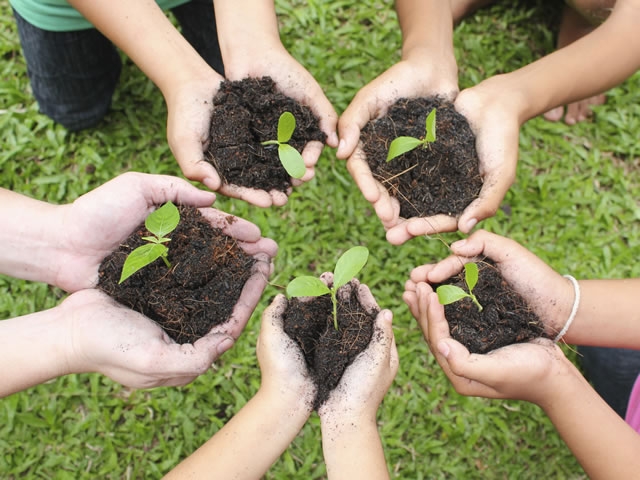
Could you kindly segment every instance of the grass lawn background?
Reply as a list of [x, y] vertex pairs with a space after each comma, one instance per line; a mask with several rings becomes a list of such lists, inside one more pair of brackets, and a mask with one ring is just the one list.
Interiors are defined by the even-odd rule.
[[[58, 479], [158, 479], [211, 436], [256, 392], [261, 381], [254, 352], [261, 311], [294, 275], [328, 271], [341, 253], [355, 243], [369, 247], [372, 256], [359, 278], [370, 286], [380, 305], [394, 311], [394, 328], [401, 362], [399, 373], [379, 411], [379, 427], [392, 477], [402, 479], [575, 479], [587, 478], [540, 409], [524, 402], [487, 400], [458, 396], [429, 353], [417, 324], [400, 298], [410, 269], [447, 255], [440, 242], [418, 237], [397, 248], [387, 243], [379, 221], [347, 173], [344, 163], [335, 159], [334, 149], [325, 148], [314, 180], [296, 189], [287, 206], [265, 210], [219, 196], [217, 208], [252, 220], [280, 244], [272, 282], [240, 340], [211, 370], [186, 387], [131, 391], [97, 374], [70, 375], [0, 400], [0, 477]], [[571, 127], [534, 118], [521, 129], [518, 176], [497, 215], [480, 226], [521, 242], [562, 273], [570, 273], [579, 278], [615, 278], [640, 276], [640, 191], [639, 170], [640, 76], [636, 75], [608, 94], [608, 101], [590, 121]], [[166, 110], [160, 91], [127, 59], [111, 112], [98, 128], [72, 135], [40, 114], [32, 96], [10, 7], [0, 2], [0, 186], [54, 203], [69, 202], [126, 170], [181, 175], [166, 143]], [[399, 59], [400, 35], [391, 1], [276, 1], [283, 41], [291, 53], [314, 75], [340, 114], [359, 88]], [[542, 0], [529, 0], [483, 10], [456, 28], [455, 43], [462, 89], [488, 76], [516, 69], [552, 50], [559, 11]], [[296, 439], [265, 477], [269, 479], [325, 478], [318, 419], [314, 414]], [[65, 294], [55, 288], [0, 276], [0, 318], [8, 318], [55, 306]]]

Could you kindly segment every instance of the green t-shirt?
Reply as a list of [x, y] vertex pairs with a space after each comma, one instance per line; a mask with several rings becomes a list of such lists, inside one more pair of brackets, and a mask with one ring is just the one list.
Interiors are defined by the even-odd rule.
[[[43, 30], [60, 32], [82, 30], [95, 27], [87, 20], [65, 0], [9, 0], [12, 7], [29, 23]], [[189, 0], [156, 0], [156, 3], [164, 10], [166, 10], [188, 2]]]

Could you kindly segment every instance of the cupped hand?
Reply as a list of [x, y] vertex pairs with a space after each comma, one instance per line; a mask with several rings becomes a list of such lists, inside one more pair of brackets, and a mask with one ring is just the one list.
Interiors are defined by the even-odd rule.
[[283, 316], [288, 304], [286, 297], [279, 293], [263, 313], [261, 328], [256, 349], [262, 377], [261, 389], [271, 396], [277, 397], [283, 401], [296, 402], [302, 401], [302, 405], [311, 413], [316, 393], [316, 388], [308, 372], [302, 350], [284, 331], [284, 321]]
[[427, 283], [421, 282], [416, 285], [416, 317], [432, 353], [457, 392], [463, 395], [502, 399], [513, 399], [529, 401], [541, 406], [553, 396], [554, 384], [572, 371], [561, 349], [549, 339], [536, 339], [530, 342], [511, 345], [494, 350], [486, 354], [471, 354], [462, 344], [451, 338], [448, 324], [444, 315], [444, 308], [438, 301], [437, 295]]
[[[400, 244], [412, 237], [406, 233], [406, 220], [400, 217], [400, 204], [373, 175], [369, 167], [359, 139], [362, 130], [367, 123], [385, 115], [390, 107], [401, 98], [409, 98], [437, 96], [453, 101], [458, 92], [455, 63], [449, 69], [434, 64], [429, 58], [415, 57], [408, 60], [403, 60], [394, 65], [359, 91], [340, 118], [338, 124], [340, 141], [337, 153], [338, 158], [347, 159], [347, 168], [366, 200], [370, 202], [387, 233], [387, 240], [393, 244]], [[429, 219], [439, 232], [455, 229], [456, 221], [445, 216], [440, 216]]]
[[[98, 268], [103, 259], [120, 245], [145, 219], [157, 206], [167, 201], [197, 207], [208, 207], [216, 200], [213, 193], [197, 189], [186, 181], [177, 177], [136, 173], [129, 172], [121, 175], [79, 198], [71, 204], [59, 207], [61, 219], [58, 233], [60, 237], [55, 243], [57, 250], [53, 256], [56, 263], [53, 284], [69, 292], [96, 287], [98, 280]], [[261, 238], [258, 227], [247, 221], [233, 217], [234, 221], [226, 221], [227, 214], [209, 208], [201, 208], [202, 212], [210, 219], [217, 218], [225, 233], [235, 237], [250, 255], [264, 254], [267, 258], [275, 255], [276, 245], [270, 240]]]
[[205, 153], [209, 140], [214, 97], [217, 93], [224, 78], [212, 69], [206, 66], [182, 79], [165, 92], [165, 100], [168, 112], [167, 121], [167, 137], [169, 146], [181, 169], [186, 178], [200, 182], [210, 189], [216, 191], [221, 189], [222, 183], [220, 176], [213, 166], [205, 158]]
[[455, 101], [455, 109], [466, 118], [476, 138], [476, 148], [479, 159], [479, 172], [483, 181], [483, 185], [477, 198], [471, 202], [457, 219], [451, 218], [446, 222], [437, 222], [432, 219], [412, 218], [396, 231], [388, 233], [394, 237], [396, 244], [416, 236], [459, 230], [464, 233], [469, 233], [477, 223], [495, 214], [509, 189], [515, 180], [518, 155], [520, 120], [514, 106], [507, 101], [502, 102], [500, 92], [502, 88], [498, 77], [494, 77], [474, 87], [461, 91]]
[[545, 325], [546, 333], [552, 338], [561, 330], [569, 315], [573, 304], [574, 292], [571, 282], [557, 273], [537, 256], [513, 240], [480, 229], [466, 239], [455, 242], [451, 245], [452, 255], [435, 264], [427, 264], [414, 268], [410, 274], [410, 278], [406, 283], [403, 298], [415, 318], [419, 318], [419, 306], [416, 286], [420, 283], [437, 284], [442, 282], [462, 271], [464, 263], [481, 261], [487, 256], [496, 262], [497, 269], [513, 289], [520, 294]]
[[[244, 54], [235, 55], [231, 61], [225, 64], [225, 72], [229, 80], [239, 80], [249, 77], [254, 78], [271, 77], [280, 91], [286, 95], [309, 107], [319, 120], [319, 128], [327, 135], [326, 144], [334, 148], [338, 146], [338, 140], [336, 132], [337, 114], [318, 83], [308, 71], [295, 59], [289, 54], [278, 39], [265, 39], [259, 49], [253, 48]], [[323, 149], [323, 144], [318, 141], [310, 141], [303, 150], [302, 154], [306, 167], [306, 172], [301, 179], [292, 179], [292, 185], [297, 186], [314, 178], [316, 164]]]
[[[320, 418], [338, 422], [345, 420], [352, 421], [357, 418], [375, 419], [377, 410], [383, 398], [394, 379], [398, 368], [398, 355], [392, 328], [392, 313], [388, 310], [380, 310], [368, 287], [354, 279], [346, 285], [339, 291], [339, 295], [346, 296], [351, 296], [351, 289], [357, 289], [357, 297], [367, 313], [378, 312], [375, 321], [373, 334], [370, 343], [367, 348], [356, 357], [352, 364], [348, 366], [338, 384], [318, 410]], [[327, 274], [321, 278], [329, 280]]]
[[192, 344], [177, 344], [152, 320], [117, 303], [105, 294], [95, 289], [89, 289], [76, 292], [63, 301], [60, 306], [64, 313], [64, 321], [68, 323], [69, 337], [67, 351], [67, 359], [70, 373], [98, 372], [125, 386], [136, 388], [185, 385], [208, 370], [215, 360], [233, 345], [233, 338], [223, 334], [208, 334]]

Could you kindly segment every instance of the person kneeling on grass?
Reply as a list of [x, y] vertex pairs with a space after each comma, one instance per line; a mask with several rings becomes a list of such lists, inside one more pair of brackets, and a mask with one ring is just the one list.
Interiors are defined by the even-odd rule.
[[640, 463], [640, 383], [636, 383], [626, 415], [627, 423], [601, 398], [554, 341], [544, 338], [503, 347], [484, 355], [472, 354], [461, 344], [451, 337], [444, 310], [431, 286], [440, 282], [461, 271], [463, 263], [487, 256], [494, 260], [502, 276], [527, 302], [545, 325], [548, 334], [557, 341], [562, 340], [574, 345], [597, 345], [620, 348], [640, 349], [640, 305], [637, 294], [640, 289], [640, 279], [592, 280], [575, 281], [572, 276], [568, 279], [557, 273], [536, 256], [514, 241], [481, 230], [451, 245], [453, 255], [438, 263], [419, 266], [412, 271], [403, 297], [420, 326], [431, 351], [459, 394], [500, 399], [526, 400], [540, 406], [550, 419], [591, 480], [636, 478]]
[[[262, 383], [256, 395], [215, 435], [165, 476], [164, 480], [189, 478], [193, 480], [205, 478], [247, 480], [261, 478], [297, 435], [313, 411], [316, 388], [307, 371], [303, 354], [298, 345], [283, 331], [283, 315], [287, 307], [287, 299], [279, 294], [264, 312], [256, 352], [262, 375]], [[329, 479], [377, 480], [388, 479], [389, 475], [376, 425], [376, 412], [397, 371], [398, 359], [392, 327], [392, 313], [388, 310], [381, 310], [376, 317], [373, 336], [369, 345], [345, 371], [338, 385], [318, 410], [321, 424], [324, 457]], [[375, 301], [367, 287], [361, 285], [358, 291], [362, 305], [375, 306]]]
[[[96, 288], [100, 263], [139, 227], [156, 205], [171, 201], [196, 207], [210, 207], [216, 198], [213, 193], [199, 190], [184, 180], [175, 177], [134, 173], [125, 173], [67, 205], [54, 205], [33, 199], [5, 189], [0, 189], [0, 215], [5, 221], [0, 233], [0, 274], [56, 286], [70, 294], [61, 304], [50, 309], [0, 321], [0, 398], [63, 375], [74, 373], [99, 372], [128, 387], [142, 388], [185, 385], [207, 370], [216, 359], [232, 346], [246, 325], [261, 296], [272, 268], [271, 260], [278, 251], [274, 240], [261, 237], [259, 228], [246, 220], [224, 221], [225, 233], [237, 239], [246, 252], [257, 260], [257, 266], [232, 313], [233, 320], [217, 327], [193, 344], [178, 345], [152, 320], [117, 303]], [[210, 217], [224, 219], [228, 214], [212, 209]]]

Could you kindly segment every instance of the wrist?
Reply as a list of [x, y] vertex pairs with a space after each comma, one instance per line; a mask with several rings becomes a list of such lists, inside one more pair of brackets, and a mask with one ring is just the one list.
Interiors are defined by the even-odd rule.
[[282, 415], [286, 418], [297, 419], [301, 419], [305, 423], [313, 411], [314, 389], [304, 386], [300, 386], [296, 388], [291, 388], [291, 386], [281, 387], [266, 385], [263, 382], [256, 395], [262, 401], [269, 405], [270, 415]]

